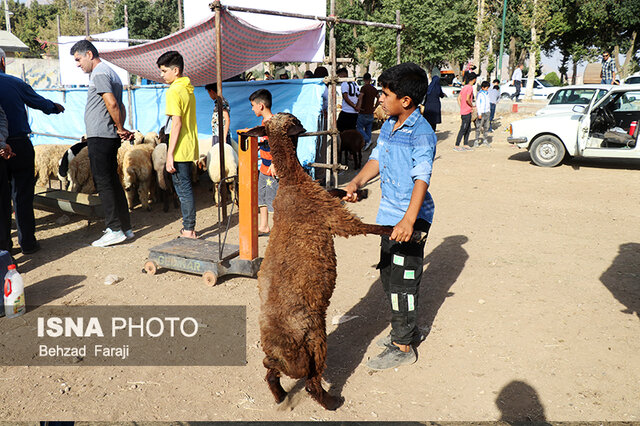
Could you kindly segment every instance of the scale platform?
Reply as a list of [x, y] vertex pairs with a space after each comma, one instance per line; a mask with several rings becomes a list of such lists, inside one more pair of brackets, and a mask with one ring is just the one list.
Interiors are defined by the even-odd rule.
[[245, 260], [239, 258], [239, 245], [224, 244], [221, 256], [219, 243], [200, 239], [182, 238], [180, 237], [151, 248], [148, 259], [144, 266], [144, 271], [150, 275], [154, 275], [160, 266], [168, 269], [201, 275], [207, 285], [214, 286], [217, 282], [218, 277], [225, 275], [239, 275], [251, 277], [256, 277], [262, 259]]

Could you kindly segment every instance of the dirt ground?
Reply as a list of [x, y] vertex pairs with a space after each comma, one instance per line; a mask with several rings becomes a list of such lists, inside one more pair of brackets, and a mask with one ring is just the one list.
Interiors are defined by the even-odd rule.
[[[292, 393], [277, 407], [266, 387], [257, 325], [259, 304], [255, 278], [226, 278], [213, 288], [205, 286], [200, 277], [166, 270], [152, 277], [140, 272], [150, 247], [176, 237], [181, 227], [179, 210], [163, 213], [157, 205], [150, 213], [137, 208], [132, 214], [136, 241], [109, 248], [90, 248], [90, 242], [99, 237], [103, 225], [72, 216], [70, 223], [60, 224], [62, 214], [37, 211], [37, 236], [44, 249], [32, 256], [16, 256], [27, 286], [27, 302], [38, 305], [247, 305], [247, 366], [237, 367], [0, 367], [0, 420], [264, 420], [277, 421], [340, 420], [378, 421], [397, 420], [469, 420], [640, 421], [640, 202], [636, 183], [640, 163], [613, 161], [573, 161], [548, 170], [531, 164], [528, 153], [507, 145], [505, 128], [510, 120], [526, 116], [522, 113], [501, 117], [502, 127], [493, 134], [493, 147], [467, 152], [452, 151], [460, 117], [446, 114], [438, 130], [438, 150], [430, 189], [437, 207], [426, 249], [425, 271], [420, 292], [420, 327], [429, 335], [418, 348], [418, 363], [385, 372], [370, 372], [363, 363], [379, 352], [374, 342], [389, 331], [389, 315], [375, 268], [378, 256], [379, 237], [335, 238], [339, 276], [328, 314], [328, 366], [325, 376], [332, 393], [344, 396], [344, 405], [335, 412], [326, 412], [306, 395], [302, 382], [284, 378], [283, 386]], [[198, 229], [203, 238], [217, 239], [216, 212], [205, 184], [198, 188]], [[370, 198], [349, 207], [366, 221], [374, 223], [380, 194], [378, 181], [369, 184]], [[109, 273], [125, 279], [111, 286], [102, 284]], [[331, 320], [344, 314], [355, 318], [334, 326]], [[260, 250], [263, 254], [268, 237], [260, 237]], [[340, 175], [344, 183], [352, 176], [351, 170]], [[237, 243], [237, 226], [228, 239]]]

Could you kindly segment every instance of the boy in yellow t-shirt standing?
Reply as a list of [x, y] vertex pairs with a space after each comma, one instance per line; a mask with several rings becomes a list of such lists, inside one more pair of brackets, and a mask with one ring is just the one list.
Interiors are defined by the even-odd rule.
[[195, 201], [191, 181], [191, 169], [193, 161], [197, 160], [199, 155], [198, 148], [196, 113], [196, 102], [194, 94], [194, 88], [190, 83], [190, 78], [182, 76], [184, 65], [183, 57], [176, 51], [167, 51], [158, 58], [157, 63], [163, 79], [170, 86], [166, 94], [166, 115], [170, 116], [172, 121], [167, 152], [166, 170], [171, 173], [175, 189], [180, 201], [183, 220], [183, 228], [181, 232], [181, 237], [196, 238], [195, 227], [196, 218]]

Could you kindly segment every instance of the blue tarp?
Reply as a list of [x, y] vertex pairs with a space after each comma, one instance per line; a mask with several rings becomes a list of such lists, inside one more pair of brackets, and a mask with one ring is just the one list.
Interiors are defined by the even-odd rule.
[[[325, 89], [322, 79], [295, 79], [293, 80], [279, 80], [223, 83], [223, 95], [230, 103], [231, 131], [232, 138], [237, 139], [236, 130], [260, 125], [260, 120], [252, 112], [249, 100], [250, 94], [259, 89], [268, 89], [273, 95], [272, 113], [287, 112], [297, 116], [308, 132], [317, 131], [322, 102], [322, 95]], [[67, 136], [80, 137], [85, 133], [84, 115], [87, 93], [86, 87], [76, 89], [67, 89], [64, 95], [62, 91], [36, 90], [41, 95], [65, 106], [66, 110], [63, 114], [48, 116], [37, 110], [29, 110], [30, 125], [33, 132]], [[123, 92], [123, 102], [127, 108], [127, 114], [133, 118], [133, 129], [143, 132], [157, 131], [166, 123], [165, 106], [166, 85], [150, 85], [133, 89], [131, 93], [133, 112], [129, 110], [127, 91]], [[213, 102], [204, 87], [196, 87], [195, 91], [198, 131], [200, 137], [212, 137], [211, 118], [213, 110]], [[303, 166], [316, 160], [316, 137], [306, 137], [299, 140], [298, 149], [298, 156]], [[52, 143], [74, 143], [72, 140], [46, 136], [34, 135], [32, 139], [34, 145]], [[130, 118], [126, 119], [127, 129]]]

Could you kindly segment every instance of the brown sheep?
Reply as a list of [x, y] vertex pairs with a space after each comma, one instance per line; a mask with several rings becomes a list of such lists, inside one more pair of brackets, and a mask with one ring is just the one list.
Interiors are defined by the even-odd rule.
[[335, 235], [347, 237], [353, 235], [368, 234], [391, 235], [392, 227], [365, 224], [341, 205], [341, 201], [326, 191], [303, 170], [296, 156], [297, 135], [304, 131], [298, 119], [290, 114], [277, 114], [262, 126], [249, 130], [248, 136], [268, 136], [275, 169], [279, 177], [279, 187], [274, 202], [274, 224], [258, 277], [258, 283], [261, 306], [260, 318], [261, 344], [266, 356], [262, 362], [267, 369], [266, 380], [277, 403], [282, 402], [287, 394], [280, 384], [281, 373], [296, 379], [306, 378], [306, 389], [317, 402], [327, 409], [334, 410], [342, 404], [342, 398], [329, 395], [322, 387], [321, 380], [326, 364], [326, 311], [336, 283], [336, 259], [333, 239]]
[[344, 154], [344, 164], [348, 166], [348, 154], [351, 153], [354, 160], [354, 165], [355, 169], [360, 169], [361, 165], [361, 152], [365, 145], [363, 136], [357, 129], [348, 129], [340, 133], [340, 155]]

